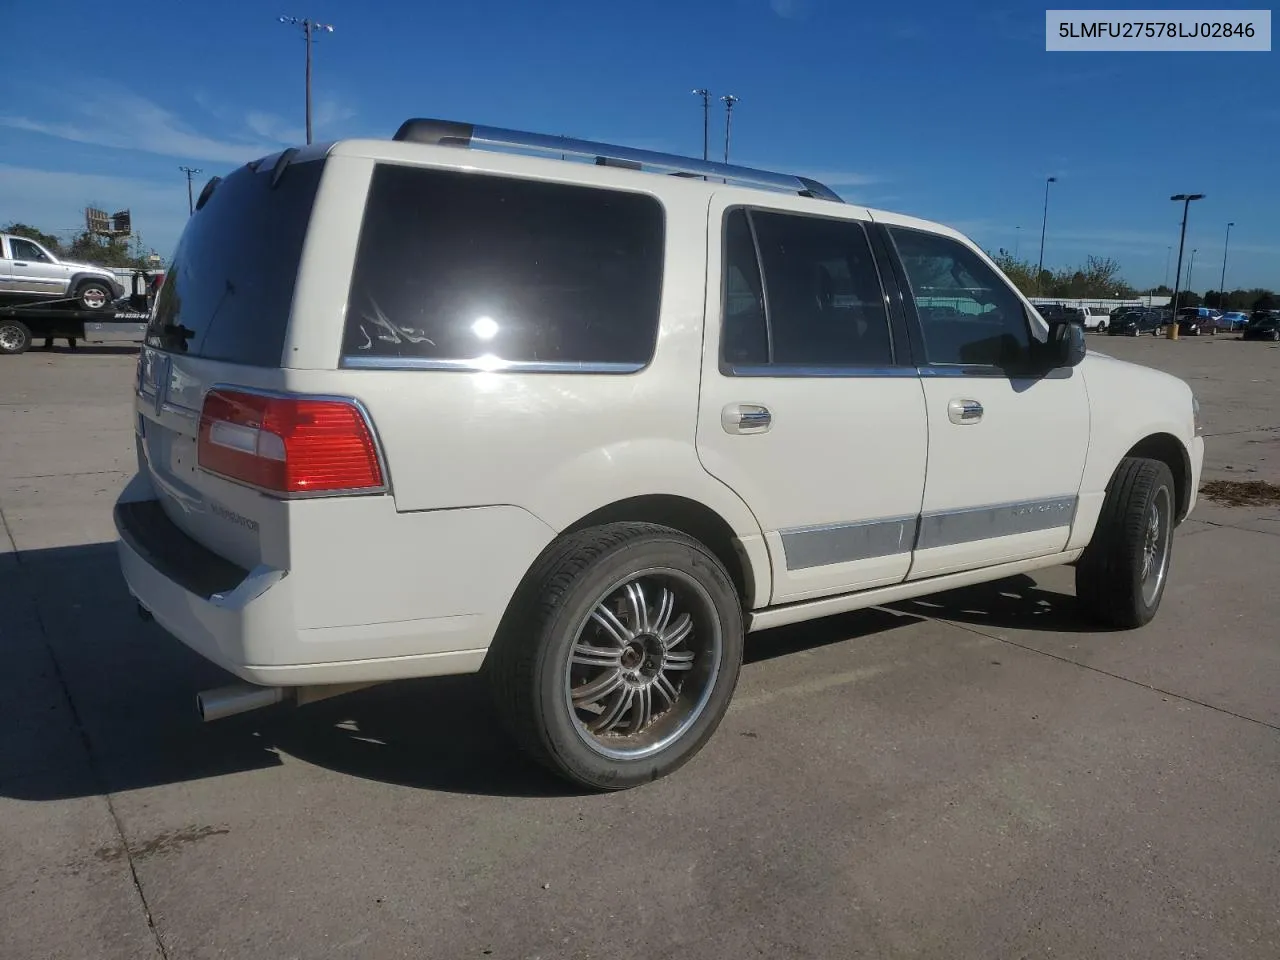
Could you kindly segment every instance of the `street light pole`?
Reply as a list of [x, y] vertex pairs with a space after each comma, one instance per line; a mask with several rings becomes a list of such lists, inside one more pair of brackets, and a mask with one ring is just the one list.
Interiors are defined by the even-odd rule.
[[1177, 339], [1177, 317], [1182, 261], [1185, 243], [1185, 236], [1190, 202], [1204, 198], [1205, 194], [1179, 194], [1171, 196], [1172, 201], [1184, 203], [1184, 210], [1181, 222], [1179, 253], [1175, 275], [1175, 282], [1172, 303], [1173, 317], [1169, 326], [1168, 339]]
[[189, 204], [189, 216], [193, 214], [194, 210], [192, 180], [193, 176], [203, 172], [201, 169], [184, 166], [180, 166], [179, 169], [186, 174]]
[[1168, 274], [1170, 265], [1172, 246], [1167, 245], [1166, 263], [1163, 286], [1168, 288]]
[[734, 106], [740, 99], [732, 94], [728, 94], [719, 98], [725, 103], [726, 113], [725, 138], [724, 161], [727, 165], [729, 161], [731, 134], [732, 111]]
[[1014, 259], [1017, 261], [1020, 244], [1020, 226], [1015, 226], [1015, 244]]
[[1049, 194], [1049, 185], [1057, 181], [1055, 176], [1049, 176], [1046, 181], [1045, 188], [1044, 209], [1042, 223], [1042, 232], [1040, 246], [1039, 262], [1036, 277], [1036, 290], [1040, 293], [1041, 279], [1041, 275], [1043, 271], [1044, 248], [1045, 244], [1045, 236], [1047, 225], [1047, 210]]
[[701, 97], [703, 109], [703, 158], [704, 162], [709, 161], [709, 109], [710, 93], [708, 89], [704, 88], [700, 88], [692, 91], [693, 94]]
[[1187, 284], [1186, 289], [1187, 293], [1192, 293], [1194, 262], [1198, 248], [1193, 248], [1191, 252], [1188, 265]]
[[333, 32], [333, 25], [319, 23], [308, 18], [286, 17], [281, 15], [279, 22], [301, 27], [303, 32], [306, 51], [305, 62], [305, 105], [306, 127], [306, 144], [312, 144], [312, 48], [314, 33], [319, 32]]
[[1219, 288], [1220, 300], [1220, 309], [1226, 310], [1227, 306], [1226, 300], [1225, 279], [1229, 242], [1230, 230], [1234, 226], [1234, 222], [1228, 222], [1226, 226], [1226, 236], [1224, 242], [1224, 249], [1223, 262]]

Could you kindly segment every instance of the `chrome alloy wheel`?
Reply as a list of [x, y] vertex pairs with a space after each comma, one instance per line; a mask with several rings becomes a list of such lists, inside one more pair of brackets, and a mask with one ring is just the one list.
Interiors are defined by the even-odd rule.
[[1141, 586], [1144, 603], [1152, 605], [1160, 593], [1169, 563], [1172, 527], [1172, 510], [1169, 489], [1165, 486], [1159, 486], [1149, 506], [1144, 535], [1141, 575]]
[[690, 729], [704, 711], [713, 689], [723, 654], [723, 635], [714, 603], [702, 585], [681, 570], [655, 568], [628, 575], [605, 590], [577, 630], [565, 669], [565, 696], [574, 727], [589, 748], [610, 759], [632, 760], [650, 756], [675, 742]]

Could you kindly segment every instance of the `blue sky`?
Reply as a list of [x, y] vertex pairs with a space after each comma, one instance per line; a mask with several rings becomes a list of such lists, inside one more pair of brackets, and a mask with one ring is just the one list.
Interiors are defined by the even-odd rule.
[[[217, 174], [303, 137], [303, 44], [277, 14], [307, 16], [336, 25], [315, 47], [316, 139], [389, 135], [408, 116], [434, 116], [701, 154], [701, 109], [693, 87], [735, 94], [733, 160], [822, 178], [852, 201], [950, 222], [990, 249], [1002, 246], [1037, 257], [1045, 177], [1058, 176], [1050, 197], [1046, 267], [1078, 263], [1089, 253], [1117, 258], [1127, 279], [1140, 286], [1164, 281], [1168, 245], [1176, 246], [1181, 206], [1167, 200], [1175, 192], [1207, 193], [1192, 209], [1186, 249], [1198, 248], [1193, 288], [1217, 287], [1226, 222], [1233, 221], [1228, 286], [1280, 286], [1280, 66], [1277, 53], [1045, 53], [1043, 6], [964, 8], [951, 3], [861, 5], [844, 0], [725, 0], [615, 4], [577, 0], [474, 0], [462, 5], [370, 0], [363, 5], [307, 0], [299, 7], [230, 0], [138, 9], [70, 0], [7, 7], [5, 97], [0, 107], [0, 223], [21, 219], [54, 231], [74, 231], [85, 204], [131, 209], [146, 243], [169, 254], [187, 214], [183, 163]], [[723, 135], [723, 113], [713, 112], [713, 154]]]

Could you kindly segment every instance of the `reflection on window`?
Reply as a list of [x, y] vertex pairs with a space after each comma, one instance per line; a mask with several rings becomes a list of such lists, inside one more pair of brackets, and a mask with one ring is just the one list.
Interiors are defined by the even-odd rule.
[[929, 363], [992, 366], [1009, 369], [1025, 363], [1030, 353], [1030, 336], [1021, 300], [970, 248], [952, 238], [893, 226], [890, 231], [903, 263], [923, 329]]

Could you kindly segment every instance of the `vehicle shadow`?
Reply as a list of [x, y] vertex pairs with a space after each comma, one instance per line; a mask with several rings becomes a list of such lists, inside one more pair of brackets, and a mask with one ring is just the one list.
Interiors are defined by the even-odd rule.
[[41, 341], [37, 339], [28, 352], [32, 354], [51, 354], [97, 356], [108, 355], [137, 355], [140, 346], [136, 343], [120, 343], [112, 344], [104, 343], [86, 344], [82, 342], [72, 348], [64, 342], [60, 344], [56, 343], [51, 347], [44, 347]]
[[[406, 681], [378, 686], [299, 708], [276, 707], [204, 725], [196, 718], [194, 693], [234, 679], [184, 647], [156, 625], [140, 620], [117, 568], [114, 544], [101, 543], [0, 556], [0, 628], [10, 668], [0, 678], [0, 699], [8, 719], [0, 728], [0, 797], [44, 801], [147, 788], [282, 766], [290, 758], [354, 777], [451, 793], [529, 797], [572, 795], [577, 791], [519, 754], [497, 722], [481, 677], [455, 677]], [[925, 616], [1011, 626], [1071, 629], [1072, 599], [1038, 590], [1028, 577], [883, 609], [874, 609], [754, 634], [748, 639], [746, 661], [751, 664], [908, 625]]]
[[1047, 589], [1039, 585], [1033, 577], [1022, 574], [1001, 580], [955, 589], [894, 604], [889, 608], [902, 613], [993, 628], [1073, 633], [1083, 632], [1096, 633], [1111, 631], [1083, 617], [1074, 595]]

